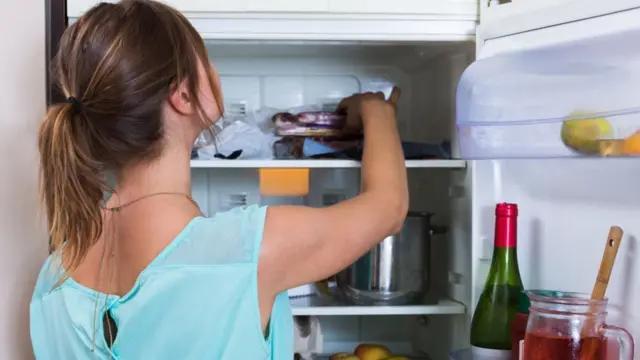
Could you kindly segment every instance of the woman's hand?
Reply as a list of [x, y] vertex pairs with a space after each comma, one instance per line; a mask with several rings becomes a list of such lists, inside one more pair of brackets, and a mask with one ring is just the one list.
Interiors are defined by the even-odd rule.
[[360, 132], [363, 127], [363, 123], [369, 119], [371, 114], [378, 114], [388, 112], [395, 112], [397, 108], [397, 104], [400, 94], [400, 89], [394, 86], [388, 100], [385, 100], [383, 92], [368, 92], [359, 94], [355, 94], [342, 100], [337, 107], [336, 112], [345, 114], [347, 115], [346, 128], [347, 132]]

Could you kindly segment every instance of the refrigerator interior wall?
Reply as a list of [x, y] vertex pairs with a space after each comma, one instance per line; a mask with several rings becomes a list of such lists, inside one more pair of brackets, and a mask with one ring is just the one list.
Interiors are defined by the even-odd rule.
[[[389, 91], [395, 83], [402, 89], [398, 115], [398, 124], [402, 138], [408, 141], [439, 142], [443, 140], [455, 140], [455, 92], [459, 76], [474, 57], [474, 43], [396, 44], [240, 42], [209, 42], [208, 47], [212, 61], [220, 73], [227, 110], [252, 112], [263, 107], [283, 108], [311, 104], [323, 104], [332, 108], [342, 97], [363, 91]], [[434, 212], [438, 215], [436, 221], [450, 226], [450, 234], [432, 239], [431, 292], [462, 302], [468, 307], [471, 296], [470, 279], [471, 260], [469, 198], [465, 170], [435, 169], [410, 169], [411, 209]], [[321, 318], [326, 351], [339, 350], [352, 351], [351, 345], [363, 341], [389, 342], [398, 349], [416, 349], [425, 351], [434, 359], [445, 358], [450, 350], [467, 346], [467, 315], [438, 315], [420, 319], [413, 316], [326, 316]], [[228, 207], [249, 204], [303, 204], [321, 207], [323, 194], [327, 192], [342, 192], [349, 196], [357, 193], [360, 184], [359, 169], [311, 169], [309, 196], [296, 198], [262, 198], [258, 190], [258, 171], [254, 169], [218, 169], [192, 169], [194, 197], [209, 216]]]

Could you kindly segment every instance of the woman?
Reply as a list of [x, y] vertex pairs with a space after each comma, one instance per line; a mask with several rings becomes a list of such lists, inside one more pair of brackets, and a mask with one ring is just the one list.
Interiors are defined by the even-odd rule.
[[[330, 207], [320, 209], [296, 206], [250, 207], [204, 217], [190, 195], [190, 152], [197, 135], [220, 117], [223, 110], [219, 77], [210, 63], [201, 37], [181, 14], [160, 2], [139, 0], [97, 5], [67, 29], [62, 39], [54, 71], [67, 102], [51, 106], [40, 128], [41, 186], [54, 251], [40, 273], [31, 305], [31, 335], [37, 359], [148, 359], [152, 360], [203, 359], [292, 359], [292, 319], [286, 289], [328, 277], [349, 265], [384, 237], [399, 230], [406, 214], [408, 203], [406, 172], [395, 121], [396, 90], [388, 103], [381, 94], [359, 94], [343, 100], [339, 108], [347, 113], [349, 126], [363, 130], [366, 141], [362, 163], [362, 188], [360, 196]], [[106, 184], [107, 173], [116, 175], [113, 189]], [[102, 197], [105, 192], [114, 194], [105, 202]]]

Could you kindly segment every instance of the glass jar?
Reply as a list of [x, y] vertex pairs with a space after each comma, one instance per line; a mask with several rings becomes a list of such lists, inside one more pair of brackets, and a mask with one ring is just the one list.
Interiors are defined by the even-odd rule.
[[520, 342], [524, 340], [526, 334], [526, 330], [528, 322], [530, 302], [526, 292], [524, 291], [520, 293], [519, 298], [518, 310], [512, 322], [511, 327], [512, 350], [511, 360], [520, 360]]
[[554, 291], [527, 291], [531, 304], [524, 344], [522, 359], [527, 360], [612, 360], [616, 359], [633, 360], [634, 345], [633, 338], [626, 329], [605, 324], [608, 300], [591, 300], [588, 294]]

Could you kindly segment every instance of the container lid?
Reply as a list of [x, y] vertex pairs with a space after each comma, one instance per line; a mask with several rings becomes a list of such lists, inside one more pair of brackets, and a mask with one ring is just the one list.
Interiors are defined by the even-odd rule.
[[526, 291], [522, 291], [519, 293], [518, 304], [518, 312], [526, 314], [529, 314], [529, 309], [531, 305], [530, 302], [529, 298], [525, 292]]

